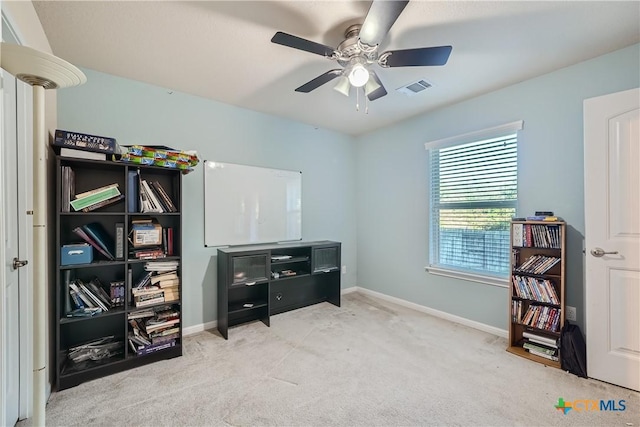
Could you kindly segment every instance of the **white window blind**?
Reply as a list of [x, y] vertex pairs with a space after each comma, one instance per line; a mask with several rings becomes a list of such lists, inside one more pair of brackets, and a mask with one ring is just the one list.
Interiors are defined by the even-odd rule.
[[516, 212], [517, 198], [517, 134], [511, 128], [510, 133], [494, 138], [457, 144], [434, 144], [437, 148], [430, 148], [431, 166], [430, 267], [488, 276], [505, 277], [509, 274], [510, 258], [509, 224]]

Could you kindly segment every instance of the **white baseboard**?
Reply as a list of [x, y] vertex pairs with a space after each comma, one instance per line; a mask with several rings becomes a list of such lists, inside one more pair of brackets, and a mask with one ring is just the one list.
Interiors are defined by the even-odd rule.
[[[355, 292], [359, 292], [365, 295], [391, 302], [421, 312], [449, 321], [460, 324], [505, 338], [508, 338], [508, 331], [448, 313], [414, 303], [384, 294], [364, 288], [356, 286], [352, 286], [341, 290], [341, 295], [346, 295]], [[212, 321], [183, 328], [183, 336], [191, 335], [211, 329], [217, 328], [217, 321]]]
[[194, 325], [192, 326], [184, 327], [182, 331], [184, 337], [185, 336], [192, 335], [201, 332], [206, 331], [204, 330], [215, 329], [217, 326], [217, 321], [210, 321], [212, 322], [208, 322], [201, 324]]
[[360, 287], [355, 287], [357, 292], [376, 298], [397, 304], [418, 311], [449, 321], [460, 324], [489, 333], [504, 338], [508, 338], [508, 331], [465, 318], [424, 306], [374, 291]]

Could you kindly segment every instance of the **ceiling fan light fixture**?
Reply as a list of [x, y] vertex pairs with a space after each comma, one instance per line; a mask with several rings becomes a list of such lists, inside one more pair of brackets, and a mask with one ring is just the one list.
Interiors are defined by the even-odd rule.
[[348, 79], [352, 86], [359, 88], [365, 85], [369, 79], [370, 75], [369, 71], [365, 67], [365, 66], [357, 62], [352, 68], [349, 74]]
[[381, 88], [381, 86], [371, 75], [364, 87], [365, 95], [368, 96], [372, 93]]
[[337, 83], [334, 87], [334, 90], [348, 97], [349, 97], [350, 93], [350, 89], [351, 85], [348, 78], [344, 75], [339, 78]]

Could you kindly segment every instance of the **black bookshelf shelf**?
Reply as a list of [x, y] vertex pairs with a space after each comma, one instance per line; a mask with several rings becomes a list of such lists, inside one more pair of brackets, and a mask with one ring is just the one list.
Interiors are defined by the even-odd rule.
[[[146, 364], [182, 355], [182, 214], [180, 210], [182, 197], [182, 170], [120, 162], [79, 159], [56, 156], [56, 241], [54, 250], [56, 254], [56, 276], [51, 290], [55, 303], [52, 318], [55, 328], [55, 338], [52, 342], [52, 351], [56, 356], [55, 389], [62, 390], [91, 380]], [[138, 356], [128, 338], [133, 327], [129, 321], [129, 315], [144, 310], [160, 311], [165, 307], [171, 307], [179, 321], [175, 326], [179, 326], [174, 346], [156, 351], [142, 357]], [[180, 298], [143, 307], [135, 307], [130, 289], [137, 279], [144, 275], [146, 263], [177, 261], [177, 294]], [[80, 242], [84, 239], [76, 231], [95, 222], [103, 229], [103, 245], [113, 239], [113, 256], [121, 255], [123, 259], [109, 260], [97, 248], [93, 248], [93, 262], [86, 264], [61, 265], [61, 246]], [[168, 254], [171, 240], [174, 255], [155, 259], [137, 259], [130, 256], [133, 246], [129, 239], [133, 220], [152, 217], [162, 230], [162, 244], [156, 246]], [[66, 317], [69, 294], [66, 284], [75, 282], [87, 285], [91, 282], [102, 288], [104, 298], [113, 305], [107, 311], [86, 317]], [[120, 193], [125, 195], [123, 200], [89, 212], [67, 212], [72, 195], [91, 191], [116, 184]], [[72, 348], [110, 336], [114, 337], [122, 353], [96, 361], [74, 364], [68, 356]], [[162, 188], [165, 192], [163, 197], [154, 187], [155, 198], [164, 197], [162, 202], [165, 211], [177, 208], [178, 212], [129, 212], [131, 205], [139, 204], [138, 192], [143, 180]]]

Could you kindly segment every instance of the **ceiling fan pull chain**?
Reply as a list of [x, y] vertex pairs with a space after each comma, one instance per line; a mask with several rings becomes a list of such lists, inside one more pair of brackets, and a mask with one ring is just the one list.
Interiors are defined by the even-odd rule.
[[356, 90], [356, 111], [359, 111], [359, 91], [357, 87]]

